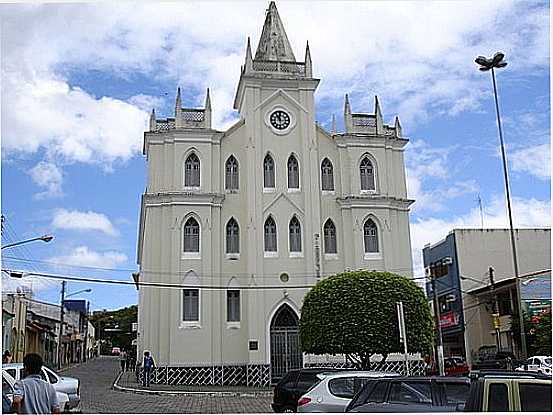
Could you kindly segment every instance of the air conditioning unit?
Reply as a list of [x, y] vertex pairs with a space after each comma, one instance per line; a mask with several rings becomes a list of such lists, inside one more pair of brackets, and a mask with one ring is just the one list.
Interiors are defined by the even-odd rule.
[[451, 257], [446, 257], [442, 259], [442, 264], [445, 265], [450, 265], [454, 262], [453, 261]]

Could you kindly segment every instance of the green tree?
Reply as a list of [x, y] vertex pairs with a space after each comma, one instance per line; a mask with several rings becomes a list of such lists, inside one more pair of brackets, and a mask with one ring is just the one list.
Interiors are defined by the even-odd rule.
[[548, 312], [541, 315], [539, 321], [534, 325], [535, 343], [535, 350], [537, 355], [545, 355], [549, 356], [551, 352], [552, 346], [552, 333], [551, 312]]
[[427, 299], [422, 289], [411, 280], [400, 275], [384, 272], [357, 271], [338, 274], [320, 281], [305, 297], [301, 312], [300, 333], [302, 348], [304, 352], [316, 354], [346, 354], [362, 369], [370, 369], [370, 357], [375, 354], [381, 354], [383, 358], [380, 365], [384, 363], [389, 353], [402, 352], [404, 347], [400, 344], [396, 304], [399, 300], [403, 302], [407, 335], [408, 351], [425, 353], [431, 351], [433, 334], [433, 321]]
[[[115, 346], [127, 350], [131, 350], [132, 341], [135, 337], [136, 333], [132, 331], [132, 323], [137, 322], [137, 305], [111, 311], [95, 312], [89, 319], [94, 326], [96, 331], [96, 338], [107, 341], [102, 346], [101, 353], [106, 354], [111, 353], [111, 348]], [[108, 331], [105, 329], [111, 329]]]

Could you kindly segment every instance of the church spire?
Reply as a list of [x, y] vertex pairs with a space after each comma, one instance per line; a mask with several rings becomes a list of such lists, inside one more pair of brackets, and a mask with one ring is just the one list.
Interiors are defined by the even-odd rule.
[[376, 129], [376, 133], [379, 134], [383, 134], [384, 130], [384, 126], [383, 119], [379, 102], [378, 98], [375, 94], [375, 109]]
[[247, 45], [245, 63], [245, 72], [247, 73], [252, 71], [253, 69], [253, 64], [251, 48], [250, 37], [248, 37], [247, 41]]
[[308, 41], [306, 45], [305, 58], [305, 76], [309, 78], [313, 77], [312, 76], [312, 64], [309, 46], [309, 45]]
[[331, 132], [332, 134], [336, 134], [336, 119], [335, 114], [332, 114], [331, 121]]
[[352, 117], [351, 108], [350, 106], [348, 94], [345, 94], [344, 115], [344, 124], [346, 132], [351, 132], [352, 128]]
[[155, 110], [153, 107], [151, 114], [150, 113], [149, 125], [150, 131], [156, 131], [157, 126], [156, 123], [156, 117]]
[[291, 61], [292, 62], [296, 62], [296, 60], [289, 42], [282, 22], [279, 15], [275, 2], [271, 1], [267, 10], [266, 17], [256, 53], [255, 56], [255, 60]]
[[204, 112], [205, 118], [205, 128], [211, 128], [211, 124], [212, 112], [211, 107], [210, 90], [208, 87], [206, 95]]
[[175, 124], [176, 128], [178, 128], [182, 127], [181, 113], [182, 113], [181, 92], [180, 87], [178, 87], [177, 92], [175, 103], [175, 116], [174, 114], [175, 120]]
[[394, 125], [395, 130], [395, 134], [396, 138], [401, 138], [402, 136], [402, 130], [398, 115], [395, 118], [395, 127]]

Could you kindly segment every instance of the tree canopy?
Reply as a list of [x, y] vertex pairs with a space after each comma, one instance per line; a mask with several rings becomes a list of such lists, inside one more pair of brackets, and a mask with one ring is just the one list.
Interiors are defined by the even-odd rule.
[[407, 334], [408, 351], [425, 353], [431, 351], [433, 332], [433, 322], [427, 299], [423, 291], [416, 283], [400, 275], [384, 272], [355, 271], [338, 274], [320, 281], [305, 297], [301, 312], [300, 327], [301, 346], [304, 352], [316, 354], [343, 354], [348, 355], [358, 362], [359, 366], [365, 369], [370, 367], [370, 357], [374, 354], [382, 354], [384, 361], [389, 353], [403, 352], [403, 346], [399, 341], [399, 333], [396, 303], [402, 300]]

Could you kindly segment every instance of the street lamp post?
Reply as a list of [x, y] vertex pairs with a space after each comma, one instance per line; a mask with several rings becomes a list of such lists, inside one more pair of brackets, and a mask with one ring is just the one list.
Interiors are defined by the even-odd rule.
[[31, 242], [40, 240], [46, 242], [50, 242], [54, 237], [51, 235], [44, 235], [42, 236], [28, 239], [8, 244], [2, 246], [1, 249], [4, 249], [29, 243]]
[[506, 197], [509, 221], [511, 245], [517, 290], [517, 296], [520, 331], [522, 359], [527, 357], [526, 341], [524, 327], [524, 321], [522, 313], [522, 304], [520, 292], [518, 263], [512, 216], [511, 202], [507, 163], [502, 130], [499, 108], [497, 90], [495, 75], [495, 68], [502, 68], [508, 65], [503, 59], [505, 55], [501, 52], [497, 52], [492, 58], [487, 58], [483, 56], [479, 56], [474, 60], [480, 66], [478, 70], [485, 71], [491, 70], [498, 128], [503, 166], [504, 179], [506, 192]]

